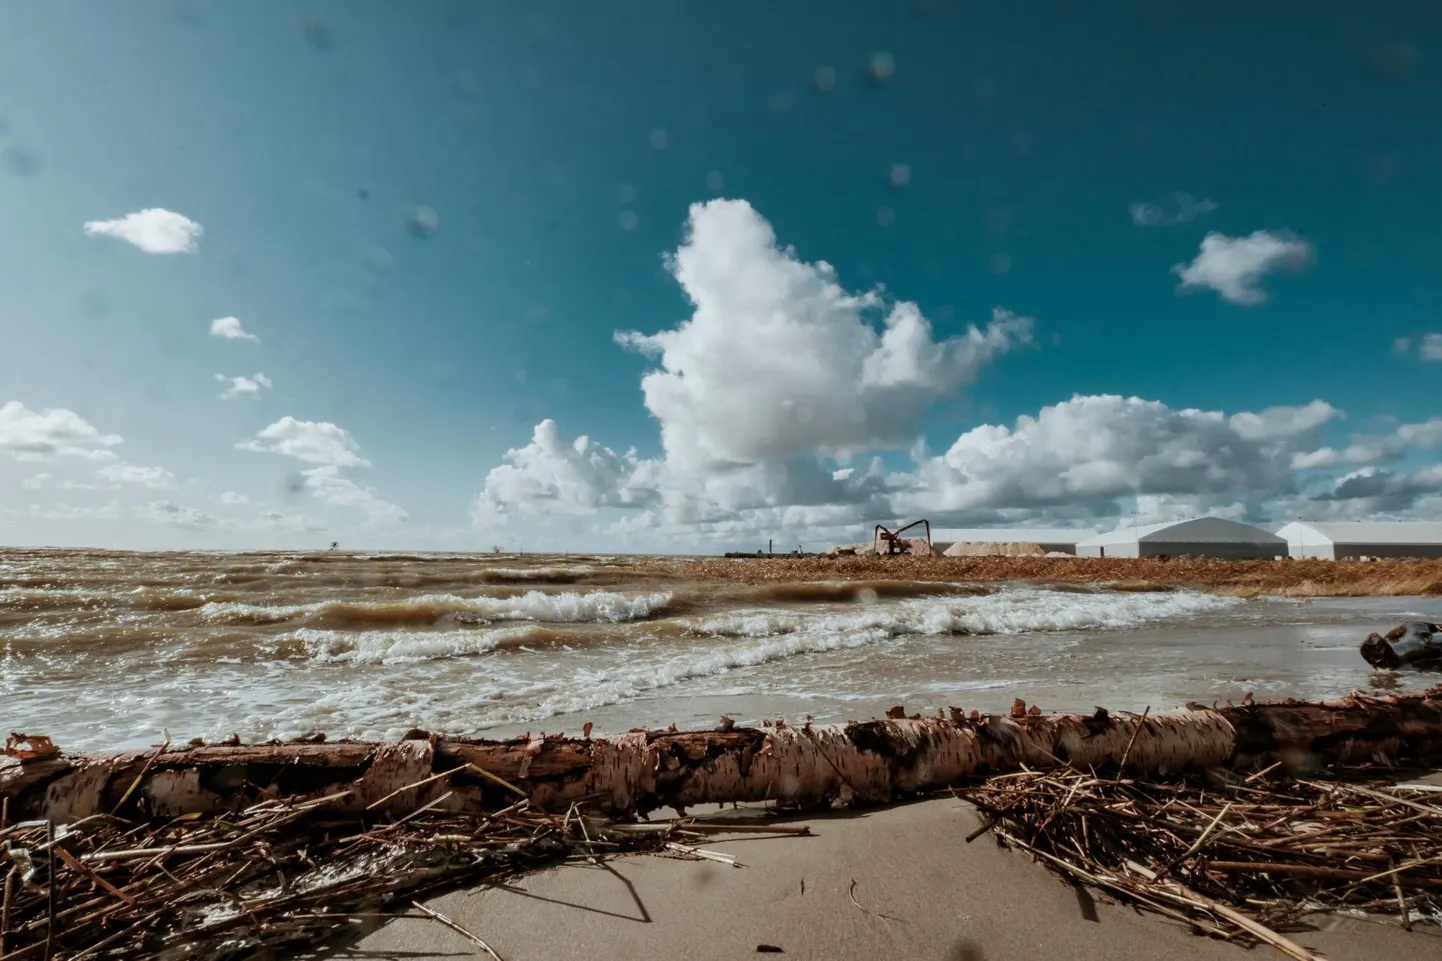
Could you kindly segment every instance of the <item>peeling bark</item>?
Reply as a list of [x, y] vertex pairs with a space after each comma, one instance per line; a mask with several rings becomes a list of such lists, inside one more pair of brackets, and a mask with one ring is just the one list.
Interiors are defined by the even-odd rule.
[[370, 805], [401, 815], [436, 800], [440, 810], [477, 811], [499, 808], [517, 800], [504, 781], [553, 811], [585, 798], [609, 812], [645, 812], [659, 807], [772, 800], [802, 807], [839, 802], [878, 803], [1001, 771], [1071, 764], [1081, 767], [1114, 768], [1125, 758], [1129, 776], [1279, 759], [1304, 767], [1376, 757], [1434, 759], [1442, 753], [1442, 691], [1441, 686], [1424, 694], [1375, 697], [1358, 693], [1328, 703], [1295, 702], [1187, 709], [1148, 715], [1042, 715], [1018, 702], [1011, 716], [896, 717], [837, 726], [739, 728], [697, 732], [636, 731], [615, 737], [471, 740], [413, 732], [403, 741], [384, 744], [355, 742], [198, 746], [156, 752], [28, 758], [0, 757], [0, 796], [9, 798], [11, 819], [40, 816], [68, 822], [100, 812], [165, 815], [226, 812], [259, 799], [349, 790], [348, 810], [357, 814]]

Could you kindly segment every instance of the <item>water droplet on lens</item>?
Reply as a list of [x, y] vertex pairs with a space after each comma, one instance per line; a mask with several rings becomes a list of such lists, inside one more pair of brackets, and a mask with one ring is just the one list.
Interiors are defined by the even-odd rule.
[[873, 83], [882, 84], [888, 81], [894, 75], [896, 67], [895, 57], [889, 51], [878, 51], [869, 58], [866, 65], [866, 75]]
[[835, 88], [837, 76], [834, 68], [826, 64], [817, 68], [813, 74], [812, 81], [814, 89], [820, 92], [827, 92]]
[[725, 183], [724, 175], [718, 169], [707, 172], [705, 180], [707, 188], [713, 192], [720, 192], [724, 189]]
[[418, 239], [428, 239], [437, 233], [439, 226], [439, 214], [434, 208], [427, 206], [418, 206], [406, 219], [406, 230], [412, 236]]
[[902, 188], [906, 186], [911, 182], [912, 176], [912, 169], [908, 164], [899, 162], [891, 166], [888, 173], [888, 179], [892, 186], [896, 188]]
[[12, 145], [0, 152], [0, 166], [5, 172], [17, 176], [26, 177], [34, 175], [38, 169], [38, 160], [35, 154], [22, 146]]
[[637, 216], [633, 211], [627, 210], [621, 212], [618, 218], [618, 221], [621, 228], [628, 231], [633, 229], [637, 226], [639, 221]]
[[636, 198], [636, 188], [629, 184], [621, 184], [616, 189], [615, 194], [618, 201], [623, 204], [629, 204], [634, 202]]
[[333, 43], [333, 37], [329, 28], [321, 20], [310, 18], [304, 22], [303, 31], [306, 42], [316, 49], [324, 51], [330, 49]]
[[667, 149], [669, 145], [669, 136], [667, 131], [663, 129], [658, 128], [652, 130], [648, 136], [648, 142], [651, 149], [657, 151], [663, 151]]
[[1011, 264], [1011, 259], [1009, 255], [1003, 252], [999, 252], [992, 255], [989, 262], [990, 270], [997, 275], [1004, 275], [1010, 270]]
[[891, 208], [886, 206], [881, 206], [876, 212], [876, 220], [879, 226], [884, 227], [889, 227], [894, 224], [896, 217], [895, 211]]

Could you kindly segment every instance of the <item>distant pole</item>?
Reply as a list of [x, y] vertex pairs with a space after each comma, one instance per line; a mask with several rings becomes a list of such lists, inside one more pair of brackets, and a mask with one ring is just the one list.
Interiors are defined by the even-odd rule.
[[774, 552], [773, 545], [774, 543], [772, 539], [768, 539], [768, 554], [773, 554]]
[[1304, 529], [1300, 516], [1295, 519], [1298, 526], [1299, 550], [1300, 559], [1306, 559], [1305, 548], [1305, 538]]

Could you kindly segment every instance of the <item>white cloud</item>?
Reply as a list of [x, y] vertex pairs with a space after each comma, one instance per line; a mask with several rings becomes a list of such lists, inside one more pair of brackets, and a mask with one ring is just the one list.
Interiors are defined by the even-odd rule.
[[369, 461], [361, 456], [359, 446], [347, 431], [332, 423], [300, 421], [287, 416], [261, 430], [255, 438], [235, 445], [240, 449], [254, 452], [279, 454], [318, 466], [302, 471], [305, 489], [323, 503], [365, 511], [372, 525], [397, 524], [408, 520], [408, 513], [399, 506], [383, 500], [372, 491], [357, 484], [343, 473], [345, 468], [369, 466]]
[[210, 328], [211, 335], [222, 339], [240, 339], [259, 343], [259, 337], [244, 330], [242, 323], [238, 318], [230, 316], [213, 319]]
[[222, 522], [214, 516], [193, 508], [181, 506], [169, 500], [160, 500], [132, 508], [132, 514], [138, 519], [171, 527], [190, 530], [212, 530], [222, 526]]
[[1259, 230], [1246, 237], [1231, 237], [1215, 232], [1208, 233], [1202, 241], [1199, 254], [1188, 264], [1176, 264], [1171, 270], [1181, 278], [1179, 292], [1203, 287], [1214, 290], [1224, 299], [1235, 304], [1254, 305], [1267, 301], [1268, 296], [1258, 285], [1265, 275], [1279, 270], [1300, 271], [1311, 263], [1313, 250], [1307, 241], [1285, 234]]
[[146, 467], [122, 463], [117, 463], [99, 469], [94, 473], [103, 480], [116, 484], [129, 484], [157, 490], [173, 489], [178, 486], [178, 480], [172, 472], [160, 467]]
[[547, 419], [536, 426], [530, 445], [507, 451], [507, 464], [491, 470], [472, 513], [490, 521], [509, 506], [541, 507], [561, 511], [591, 511], [601, 507], [641, 507], [658, 503], [660, 462], [639, 459], [633, 449], [622, 455], [584, 436], [568, 441], [562, 438], [554, 421]]
[[1171, 408], [1160, 402], [1112, 395], [1080, 396], [1042, 409], [1037, 417], [1021, 416], [1013, 427], [987, 424], [962, 434], [944, 455], [920, 461], [914, 474], [892, 481], [901, 487], [893, 502], [905, 512], [964, 514], [980, 510], [1074, 507], [1085, 510], [1119, 498], [1142, 495], [1178, 495], [1260, 499], [1290, 493], [1295, 487], [1288, 456], [1295, 449], [1316, 447], [1318, 428], [1341, 413], [1323, 402], [1228, 415], [1222, 412]]
[[939, 341], [914, 303], [897, 302], [885, 314], [883, 331], [872, 326], [884, 305], [878, 292], [854, 294], [842, 289], [830, 264], [802, 262], [790, 248], [780, 248], [769, 223], [744, 201], [718, 200], [691, 206], [686, 240], [666, 263], [694, 306], [694, 314], [675, 329], [652, 334], [618, 332], [616, 341], [659, 362], [641, 381], [646, 405], [659, 422], [667, 460], [675, 466], [702, 471], [715, 464], [760, 463], [818, 451], [836, 452], [904, 443], [920, 415], [934, 401], [968, 383], [982, 365], [1030, 337], [1031, 321], [998, 309], [984, 331], [973, 327], [959, 336]]
[[1401, 424], [1389, 435], [1357, 435], [1342, 449], [1326, 446], [1313, 450], [1294, 453], [1291, 460], [1293, 470], [1307, 470], [1379, 464], [1400, 459], [1408, 448], [1428, 449], [1442, 445], [1442, 416], [1422, 422]]
[[116, 219], [88, 221], [84, 225], [84, 232], [89, 236], [110, 237], [128, 242], [146, 253], [159, 254], [192, 253], [197, 249], [199, 237], [204, 233], [202, 225], [181, 214], [161, 208], [147, 208]]
[[1129, 212], [1135, 224], [1142, 226], [1163, 226], [1189, 222], [1197, 217], [1218, 209], [1216, 203], [1208, 198], [1198, 199], [1184, 192], [1179, 192], [1173, 195], [1173, 203], [1166, 206], [1147, 202], [1140, 202], [1130, 205]]
[[122, 508], [118, 501], [113, 500], [107, 504], [98, 506], [73, 506], [62, 502], [49, 505], [31, 504], [28, 513], [34, 518], [49, 521], [102, 520], [116, 520], [122, 515]]
[[359, 454], [359, 446], [347, 431], [333, 423], [304, 421], [285, 416], [258, 432], [255, 438], [236, 444], [238, 449], [260, 453], [272, 453], [290, 457], [309, 463], [333, 467], [368, 466], [369, 462]]
[[51, 475], [45, 472], [41, 472], [23, 480], [21, 483], [22, 488], [28, 490], [36, 490], [44, 488], [47, 483], [51, 480]]
[[1426, 361], [1442, 361], [1442, 333], [1433, 333], [1423, 334], [1419, 350], [1421, 358]]
[[18, 401], [10, 401], [0, 407], [0, 453], [8, 453], [20, 460], [42, 460], [57, 456], [73, 456], [96, 460], [110, 459], [116, 456], [109, 448], [124, 442], [119, 435], [102, 433], [74, 412], [67, 409], [49, 409], [37, 412], [30, 410]]
[[399, 506], [381, 499], [371, 490], [358, 485], [342, 474], [340, 467], [324, 466], [303, 471], [306, 487], [316, 498], [333, 505], [357, 509], [365, 512], [372, 523], [382, 524], [403, 522], [409, 519], [408, 513]]
[[246, 494], [230, 491], [221, 494], [218, 501], [223, 504], [232, 506], [245, 505], [250, 503], [250, 499]]
[[223, 400], [243, 396], [258, 397], [261, 389], [273, 389], [273, 384], [264, 373], [258, 372], [252, 377], [239, 376], [231, 377], [221, 374], [215, 374], [215, 380], [230, 385], [219, 395]]

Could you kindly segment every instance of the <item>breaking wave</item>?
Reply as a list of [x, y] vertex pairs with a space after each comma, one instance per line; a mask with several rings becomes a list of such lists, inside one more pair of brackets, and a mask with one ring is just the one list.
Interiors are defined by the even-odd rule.
[[881, 599], [895, 599], [953, 595], [971, 596], [989, 594], [994, 588], [978, 584], [905, 580], [833, 581], [767, 584], [751, 590], [751, 597], [781, 602], [874, 602]]
[[553, 646], [562, 647], [585, 641], [577, 637], [536, 625], [528, 625], [482, 631], [468, 630], [426, 632], [339, 631], [302, 628], [289, 636], [299, 643], [308, 658], [321, 662], [346, 662], [372, 664], [397, 664], [480, 655], [495, 651]]
[[529, 621], [553, 623], [615, 623], [645, 619], [667, 607], [673, 597], [670, 592], [630, 595], [608, 591], [549, 593], [533, 591], [514, 597], [463, 597], [444, 593], [379, 601], [326, 601], [296, 605], [256, 605], [240, 603], [209, 603], [202, 608], [202, 615], [209, 624], [260, 625], [302, 620], [307, 626], [336, 628], [361, 627], [378, 624], [403, 625], [429, 625], [449, 618], [461, 623], [482, 623], [496, 621]]

